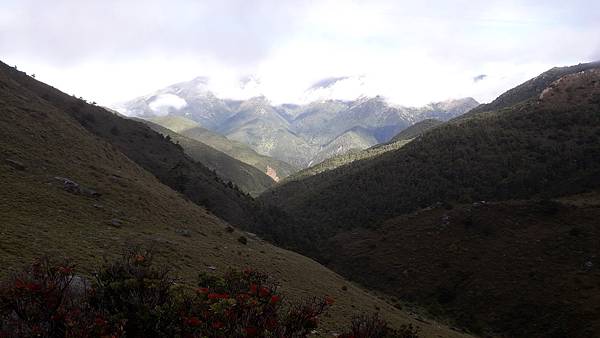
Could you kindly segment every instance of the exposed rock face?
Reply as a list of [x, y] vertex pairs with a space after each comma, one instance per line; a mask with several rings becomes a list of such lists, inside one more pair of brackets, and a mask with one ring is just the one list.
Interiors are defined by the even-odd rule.
[[267, 168], [266, 174], [272, 178], [275, 182], [279, 182], [280, 180], [280, 179], [277, 174], [276, 170], [269, 166]]

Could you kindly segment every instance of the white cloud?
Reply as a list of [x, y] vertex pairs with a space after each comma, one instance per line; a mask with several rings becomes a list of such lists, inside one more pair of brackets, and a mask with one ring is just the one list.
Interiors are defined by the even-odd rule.
[[187, 102], [182, 98], [176, 95], [172, 94], [161, 94], [152, 100], [149, 104], [150, 109], [158, 115], [167, 115], [170, 110], [178, 110], [187, 106]]
[[[413, 105], [460, 96], [472, 96], [481, 101], [488, 101], [507, 89], [553, 66], [589, 61], [600, 52], [600, 3], [592, 0], [544, 1], [491, 0], [486, 2], [429, 0], [420, 2], [387, 0], [356, 1], [328, 0], [317, 1], [237, 0], [202, 1], [182, 0], [83, 1], [59, 0], [48, 3], [30, 0], [4, 0], [0, 21], [0, 52], [4, 60], [65, 91], [107, 105], [136, 97], [177, 82], [189, 80], [199, 75], [211, 77], [210, 87], [221, 96], [242, 98], [262, 94], [279, 103], [307, 100], [305, 90], [318, 80], [329, 77], [362, 77], [362, 81], [343, 81], [316, 96], [332, 95], [347, 99], [360, 94], [385, 96], [396, 103]], [[255, 79], [241, 87], [239, 79], [250, 74]], [[474, 83], [471, 78], [480, 74], [488, 74], [485, 80]]]

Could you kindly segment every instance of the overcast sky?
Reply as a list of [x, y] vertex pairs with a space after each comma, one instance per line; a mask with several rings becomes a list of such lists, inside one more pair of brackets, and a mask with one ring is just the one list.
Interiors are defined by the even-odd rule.
[[[507, 89], [549, 68], [600, 59], [600, 0], [495, 1], [384, 1], [204, 0], [126, 0], [0, 0], [0, 59], [9, 63], [66, 92], [109, 105], [145, 94], [173, 83], [188, 80], [198, 76], [209, 76], [218, 95], [236, 97], [262, 93], [275, 103], [306, 100], [306, 89], [324, 78], [350, 77], [336, 85], [328, 95], [350, 99], [354, 96], [380, 94], [399, 104], [414, 105], [450, 98], [471, 96], [485, 103]], [[240, 91], [237, 80], [248, 75], [257, 79], [250, 90]]]

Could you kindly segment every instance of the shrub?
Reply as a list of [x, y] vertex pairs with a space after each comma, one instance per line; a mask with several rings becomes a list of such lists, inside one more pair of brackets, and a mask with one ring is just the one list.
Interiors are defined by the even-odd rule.
[[[242, 271], [230, 270], [222, 276], [199, 274], [197, 288], [176, 283], [167, 269], [154, 266], [151, 252], [133, 249], [118, 260], [104, 265], [95, 275], [95, 279], [91, 285], [84, 285], [78, 290], [74, 285], [73, 266], [65, 263], [53, 264], [47, 259], [38, 260], [28, 269], [5, 282], [0, 289], [0, 337], [112, 337], [305, 337], [318, 326], [318, 319], [334, 302], [329, 298], [313, 298], [297, 303], [285, 302], [283, 295], [278, 292], [277, 284], [264, 274], [250, 269]], [[416, 337], [417, 330], [411, 327], [404, 327], [399, 331], [392, 330], [378, 316], [370, 317], [363, 316], [353, 319], [351, 330], [345, 337], [375, 338], [394, 337]]]
[[138, 250], [132, 250], [126, 254], [119, 260], [106, 264], [95, 276], [94, 291], [89, 298], [90, 304], [95, 308], [104, 309], [110, 313], [110, 320], [125, 323], [124, 329], [129, 337], [148, 337], [160, 334], [171, 334], [178, 320], [177, 315], [178, 305], [171, 292], [176, 282], [170, 277], [167, 269], [154, 267], [152, 254], [148, 251]]
[[52, 264], [46, 259], [40, 259], [33, 263], [31, 267], [2, 284], [0, 288], [0, 337], [83, 337], [94, 336], [98, 337], [120, 333], [119, 325], [110, 325], [106, 319], [105, 313], [101, 310], [91, 308], [87, 302], [85, 293], [79, 296], [72, 288], [73, 274], [73, 267], [66, 263]]
[[340, 336], [340, 338], [418, 338], [420, 330], [410, 324], [404, 325], [398, 330], [392, 329], [388, 325], [378, 314], [375, 314], [370, 316], [362, 315], [354, 317], [351, 323], [351, 327], [349, 332]]

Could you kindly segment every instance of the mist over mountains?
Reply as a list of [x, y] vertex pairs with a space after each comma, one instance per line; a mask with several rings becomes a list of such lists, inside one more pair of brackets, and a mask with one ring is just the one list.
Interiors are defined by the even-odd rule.
[[[267, 97], [259, 95], [244, 99], [234, 99], [219, 97], [207, 77], [198, 77], [190, 81], [175, 84], [127, 102], [118, 107], [119, 111], [129, 116], [152, 118], [164, 116], [175, 116], [184, 117], [195, 122], [201, 127], [225, 136], [231, 140], [246, 144], [259, 153], [288, 163], [298, 168], [304, 168], [351, 150], [361, 150], [389, 140], [399, 132], [416, 123], [426, 119], [446, 121], [462, 114], [477, 106], [478, 102], [471, 97], [432, 103], [421, 107], [409, 107], [393, 104], [380, 96], [361, 96], [352, 100], [338, 99], [340, 88], [356, 81], [361, 81], [361, 77], [341, 77], [325, 78], [304, 91], [305, 100], [319, 99], [305, 104], [273, 104]], [[239, 82], [240, 95], [259, 94], [256, 90], [259, 80], [248, 76]]]

